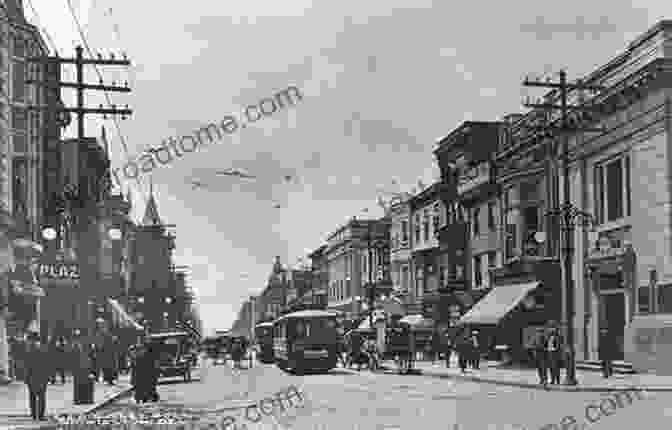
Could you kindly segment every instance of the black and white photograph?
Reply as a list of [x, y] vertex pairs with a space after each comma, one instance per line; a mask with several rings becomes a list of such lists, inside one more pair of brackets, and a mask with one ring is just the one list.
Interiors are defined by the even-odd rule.
[[0, 0], [0, 430], [169, 430], [585, 430], [668, 429], [672, 420], [672, 5], [657, 1], [465, 2], [430, 0], [250, 0], [234, 2], [207, 0]]

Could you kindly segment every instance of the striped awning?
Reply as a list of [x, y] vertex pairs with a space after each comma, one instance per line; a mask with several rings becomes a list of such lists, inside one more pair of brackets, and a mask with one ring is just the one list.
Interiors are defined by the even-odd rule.
[[111, 298], [107, 300], [109, 304], [112, 309], [114, 315], [117, 320], [122, 326], [131, 327], [136, 329], [140, 331], [144, 330], [144, 327], [136, 322], [125, 310], [123, 306], [116, 300]]

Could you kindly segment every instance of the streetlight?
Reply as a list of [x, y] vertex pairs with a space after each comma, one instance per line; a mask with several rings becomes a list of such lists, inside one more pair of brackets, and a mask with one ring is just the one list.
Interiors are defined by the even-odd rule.
[[574, 288], [572, 276], [572, 257], [574, 249], [572, 244], [574, 229], [577, 223], [583, 227], [591, 227], [591, 231], [589, 235], [589, 239], [595, 238], [595, 229], [596, 223], [594, 217], [590, 214], [579, 209], [568, 201], [568, 180], [567, 167], [565, 164], [565, 202], [556, 209], [549, 210], [545, 215], [559, 218], [558, 226], [564, 234], [562, 252], [563, 256], [564, 276], [565, 285], [563, 291], [564, 295], [565, 311], [563, 315], [566, 332], [567, 358], [565, 385], [577, 385], [574, 340]]
[[52, 227], [45, 227], [42, 231], [42, 236], [45, 240], [50, 241], [56, 239], [57, 235], [57, 231]]

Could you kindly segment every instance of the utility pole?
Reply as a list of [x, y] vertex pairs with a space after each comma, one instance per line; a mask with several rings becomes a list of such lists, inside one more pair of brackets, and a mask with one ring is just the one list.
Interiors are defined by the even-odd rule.
[[367, 220], [367, 237], [368, 259], [368, 272], [369, 288], [368, 293], [369, 315], [369, 320], [370, 328], [373, 329], [373, 312], [375, 304], [375, 287], [373, 279], [373, 253], [371, 220]]
[[[63, 114], [70, 114], [75, 113], [77, 117], [77, 134], [74, 164], [74, 192], [68, 192], [64, 189], [61, 193], [64, 199], [79, 203], [73, 206], [82, 214], [76, 217], [80, 236], [78, 241], [79, 247], [78, 257], [84, 260], [83, 256], [90, 254], [93, 250], [81, 248], [85, 241], [81, 240], [88, 229], [91, 217], [95, 215], [95, 207], [98, 197], [84, 194], [90, 192], [89, 187], [80, 187], [79, 158], [80, 145], [86, 141], [84, 120], [86, 114], [102, 114], [105, 119], [109, 115], [121, 115], [123, 120], [133, 112], [127, 107], [119, 110], [114, 104], [109, 108], [105, 108], [101, 105], [97, 108], [85, 108], [85, 91], [89, 90], [94, 91], [131, 92], [127, 82], [123, 87], [117, 86], [115, 82], [110, 85], [105, 85], [100, 79], [99, 84], [89, 84], [84, 82], [84, 66], [130, 66], [130, 62], [124, 54], [123, 59], [117, 59], [111, 54], [109, 59], [105, 59], [99, 54], [97, 59], [88, 59], [83, 57], [83, 50], [82, 46], [76, 46], [76, 58], [65, 58], [57, 56], [41, 56], [28, 58], [28, 62], [37, 66], [37, 79], [27, 79], [25, 83], [39, 85], [55, 93], [56, 97], [50, 97], [48, 104], [31, 106], [27, 109], [45, 112], [47, 121], [63, 121]], [[60, 72], [57, 79], [50, 78], [46, 72], [50, 66], [59, 68], [63, 65], [74, 65], [76, 70], [76, 82], [64, 82], [60, 80]], [[76, 90], [76, 107], [68, 107], [58, 105], [62, 88], [71, 88]], [[100, 185], [108, 172], [97, 172], [98, 185], [94, 187], [93, 191], [101, 195]], [[88, 282], [98, 282], [99, 273], [96, 267], [94, 280], [89, 278]], [[89, 206], [87, 203], [92, 201], [95, 205]], [[83, 276], [87, 271], [80, 271]], [[85, 278], [80, 281], [86, 283]], [[63, 184], [67, 187], [72, 184]], [[91, 208], [93, 213], [88, 213]]]
[[130, 66], [130, 62], [125, 56], [120, 60], [111, 55], [109, 59], [104, 59], [99, 54], [97, 59], [86, 59], [83, 55], [83, 50], [82, 46], [76, 46], [76, 58], [64, 58], [55, 56], [31, 57], [27, 60], [32, 63], [36, 63], [43, 66], [51, 62], [59, 65], [70, 64], [76, 66], [76, 82], [65, 82], [61, 81], [49, 83], [43, 80], [28, 79], [25, 83], [54, 87], [60, 92], [60, 88], [74, 88], [77, 92], [77, 107], [33, 106], [29, 109], [34, 109], [51, 111], [56, 109], [58, 113], [77, 113], [78, 129], [77, 138], [80, 143], [85, 139], [84, 115], [89, 114], [116, 115], [121, 115], [123, 120], [133, 113], [128, 107], [119, 110], [114, 104], [109, 108], [103, 108], [101, 104], [99, 108], [85, 108], [85, 90], [119, 92], [131, 92], [127, 83], [122, 87], [116, 86], [114, 81], [111, 86], [103, 84], [102, 80], [97, 84], [88, 84], [84, 82], [84, 65], [103, 66]]
[[[574, 340], [574, 282], [572, 278], [572, 257], [574, 249], [572, 244], [575, 222], [579, 222], [582, 226], [594, 225], [594, 219], [592, 215], [578, 209], [571, 203], [570, 196], [569, 171], [570, 160], [569, 147], [570, 133], [581, 132], [602, 132], [603, 128], [583, 128], [579, 125], [571, 125], [572, 113], [577, 112], [601, 112], [600, 108], [593, 105], [568, 105], [569, 92], [578, 90], [591, 91], [601, 91], [605, 88], [601, 86], [583, 84], [582, 82], [568, 83], [565, 70], [561, 70], [559, 74], [559, 82], [549, 82], [533, 81], [527, 78], [523, 82], [524, 86], [549, 88], [554, 90], [543, 103], [529, 103], [529, 99], [523, 104], [527, 107], [555, 110], [560, 110], [560, 123], [558, 127], [554, 123], [541, 125], [541, 131], [553, 130], [559, 132], [562, 141], [563, 179], [563, 202], [561, 206], [558, 201], [553, 202], [553, 208], [547, 212], [547, 216], [557, 217], [558, 223], [562, 230], [563, 278], [564, 286], [562, 290], [563, 300], [563, 325], [566, 330], [565, 336], [567, 349], [566, 379], [565, 385], [577, 385]], [[559, 100], [560, 104], [555, 104]]]

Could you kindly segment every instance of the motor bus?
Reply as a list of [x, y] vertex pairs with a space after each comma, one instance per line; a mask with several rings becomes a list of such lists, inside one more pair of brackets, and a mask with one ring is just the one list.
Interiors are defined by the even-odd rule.
[[327, 372], [337, 366], [337, 348], [338, 344], [337, 323], [337, 313], [328, 311], [316, 310], [303, 310], [284, 315], [277, 319], [273, 324], [273, 351], [276, 364], [279, 368], [289, 373], [301, 375], [307, 372]]
[[257, 344], [259, 348], [259, 353], [258, 358], [261, 363], [274, 363], [273, 340], [273, 322], [264, 322], [256, 325], [254, 331]]

